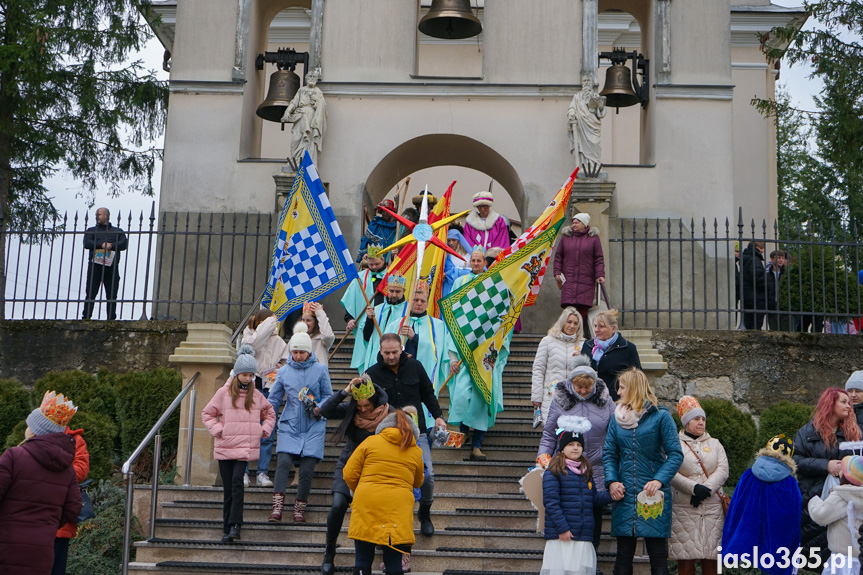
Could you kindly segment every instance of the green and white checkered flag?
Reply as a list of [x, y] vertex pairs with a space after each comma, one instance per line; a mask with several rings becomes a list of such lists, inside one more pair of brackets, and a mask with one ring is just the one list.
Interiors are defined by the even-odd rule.
[[486, 278], [469, 290], [462, 301], [467, 304], [453, 309], [453, 314], [455, 321], [469, 346], [473, 348], [477, 343], [491, 338], [500, 328], [501, 323], [509, 308], [511, 294], [506, 283], [498, 273]]

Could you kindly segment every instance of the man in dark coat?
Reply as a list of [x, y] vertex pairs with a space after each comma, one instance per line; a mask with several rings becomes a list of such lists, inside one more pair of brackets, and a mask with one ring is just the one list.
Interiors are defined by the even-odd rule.
[[743, 321], [745, 329], [761, 329], [765, 314], [763, 310], [767, 310], [768, 295], [767, 288], [767, 278], [763, 258], [764, 242], [751, 242], [741, 254], [742, 298], [744, 310], [757, 310], [744, 312]]
[[[781, 277], [784, 272], [787, 259], [787, 255], [785, 251], [781, 250], [774, 250], [770, 255], [770, 261], [766, 267], [766, 277], [768, 296], [767, 306], [768, 310], [774, 311], [779, 310], [780, 282]], [[767, 318], [770, 330], [775, 331], [783, 330], [790, 331], [790, 316], [770, 313]]]
[[554, 276], [561, 293], [561, 307], [565, 308], [571, 306], [575, 307], [581, 315], [585, 337], [590, 338], [590, 325], [587, 314], [595, 299], [596, 285], [605, 281], [603, 252], [597, 230], [589, 227], [590, 216], [584, 212], [573, 215], [571, 227], [564, 230], [563, 234], [554, 256], [553, 269]]
[[76, 443], [75, 438], [64, 433], [66, 425], [76, 409], [60, 395], [56, 396], [50, 391], [43, 400], [42, 407], [33, 410], [27, 419], [26, 441], [19, 446], [10, 448], [0, 456], [0, 572], [4, 575], [50, 575], [53, 566], [55, 538], [59, 527], [76, 520], [82, 507], [81, 495], [72, 463], [75, 455]]
[[96, 225], [87, 229], [84, 234], [84, 246], [89, 252], [89, 257], [86, 287], [86, 299], [83, 312], [83, 319], [87, 320], [91, 318], [96, 298], [102, 285], [104, 286], [107, 305], [107, 319], [116, 320], [116, 300], [120, 278], [119, 274], [120, 256], [119, 252], [127, 249], [128, 240], [123, 230], [110, 224], [110, 213], [107, 208], [101, 207], [96, 210]]
[[[380, 341], [380, 351], [377, 356], [377, 363], [368, 368], [366, 372], [373, 382], [382, 388], [388, 396], [390, 405], [397, 408], [402, 408], [409, 405], [414, 406], [419, 414], [424, 413], [421, 406], [424, 404], [434, 419], [436, 428], [446, 428], [446, 422], [442, 419], [443, 414], [435, 395], [433, 386], [421, 363], [402, 352], [402, 344], [399, 336], [392, 333], [384, 333]], [[434, 478], [430, 442], [426, 432], [425, 417], [419, 417], [418, 422], [421, 433], [418, 443], [423, 452], [423, 461], [428, 467], [425, 481], [422, 487], [418, 515], [423, 535], [431, 537], [434, 533], [434, 527], [430, 517], [430, 509], [433, 502]]]

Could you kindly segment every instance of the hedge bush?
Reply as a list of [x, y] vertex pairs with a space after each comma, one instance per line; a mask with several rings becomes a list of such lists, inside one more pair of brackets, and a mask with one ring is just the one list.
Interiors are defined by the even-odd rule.
[[[121, 453], [124, 458], [130, 454], [145, 436], [182, 388], [182, 376], [175, 370], [159, 368], [149, 372], [132, 372], [118, 376], [115, 388], [118, 420], [120, 424], [120, 433]], [[180, 412], [178, 408], [162, 427], [162, 452], [163, 456], [177, 451]]]
[[[125, 490], [108, 482], [101, 482], [88, 490], [97, 516], [78, 526], [77, 536], [70, 541], [67, 569], [68, 575], [91, 575], [114, 574], [118, 572], [118, 567], [122, 560], [123, 548], [123, 537], [125, 510]], [[140, 523], [133, 517], [132, 542], [143, 540]], [[132, 546], [132, 559], [136, 549]]]
[[762, 413], [759, 422], [759, 430], [757, 444], [759, 449], [765, 445], [769, 439], [783, 432], [787, 438], [793, 438], [797, 431], [810, 421], [814, 406], [801, 404], [783, 400], [773, 405]]
[[5, 440], [15, 426], [25, 419], [31, 410], [30, 393], [23, 385], [12, 379], [0, 379], [0, 440]]
[[730, 401], [718, 399], [707, 399], [700, 402], [706, 414], [707, 426], [707, 432], [722, 443], [727, 455], [729, 464], [729, 474], [728, 485], [735, 485], [742, 474], [750, 465], [757, 450], [757, 431], [753, 418], [748, 414], [742, 412]]
[[26, 422], [23, 418], [11, 430], [6, 438], [4, 446], [4, 450], [18, 445], [23, 442], [26, 428]]
[[76, 370], [50, 372], [44, 377], [36, 381], [33, 391], [33, 401], [36, 406], [40, 404], [45, 392], [49, 390], [64, 394], [81, 410], [92, 413], [99, 413], [107, 416], [114, 421], [117, 417], [113, 382], [111, 377], [107, 376], [107, 370], [100, 370], [101, 377]]

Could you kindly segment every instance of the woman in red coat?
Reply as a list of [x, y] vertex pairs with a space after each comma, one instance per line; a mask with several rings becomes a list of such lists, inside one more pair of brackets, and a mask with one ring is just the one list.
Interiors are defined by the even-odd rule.
[[10, 448], [0, 456], [0, 572], [4, 575], [47, 575], [51, 573], [54, 556], [54, 542], [58, 527], [77, 519], [82, 503], [76, 475], [72, 465], [75, 453], [75, 439], [65, 433], [66, 426], [77, 409], [61, 395], [47, 391], [40, 407], [28, 416], [24, 442], [19, 446]]
[[573, 215], [571, 228], [565, 229], [555, 254], [553, 268], [554, 276], [561, 293], [561, 307], [565, 308], [571, 306], [575, 307], [580, 313], [585, 332], [585, 337], [589, 337], [588, 309], [593, 305], [597, 282], [602, 284], [605, 280], [603, 253], [598, 231], [589, 227], [590, 216], [584, 212]]
[[[69, 522], [61, 527], [57, 532], [54, 547], [54, 564], [51, 575], [65, 575], [69, 549], [70, 539], [76, 537], [77, 523]], [[90, 466], [87, 445], [83, 437], [83, 429], [73, 430], [66, 426], [65, 434], [74, 438], [75, 442], [75, 453], [72, 465], [76, 475], [76, 479], [79, 484], [85, 481], [89, 473]]]

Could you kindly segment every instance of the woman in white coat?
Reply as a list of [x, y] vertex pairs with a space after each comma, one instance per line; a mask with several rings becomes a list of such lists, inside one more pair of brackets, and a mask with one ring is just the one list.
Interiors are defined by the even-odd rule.
[[721, 443], [706, 432], [706, 416], [697, 399], [690, 396], [684, 396], [678, 402], [678, 415], [684, 428], [678, 433], [684, 460], [671, 482], [672, 492], [672, 528], [669, 543], [669, 558], [678, 562], [678, 575], [695, 575], [695, 563], [701, 561], [702, 575], [717, 575], [717, 549], [721, 540], [725, 516], [718, 493], [728, 477], [729, 469], [725, 451]]
[[579, 312], [573, 307], [566, 307], [546, 336], [540, 342], [535, 358], [532, 370], [532, 379], [531, 398], [534, 408], [540, 407], [542, 423], [546, 422], [556, 383], [567, 379], [567, 375], [578, 365], [577, 359], [585, 340]]

